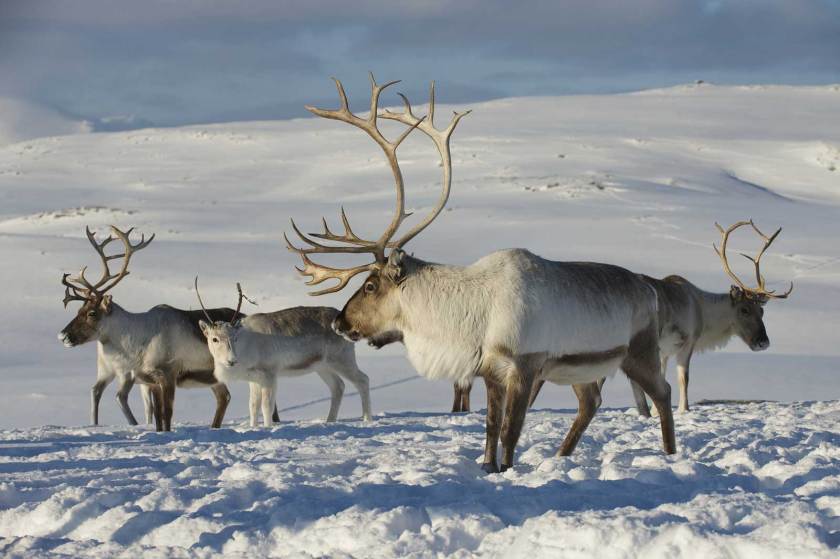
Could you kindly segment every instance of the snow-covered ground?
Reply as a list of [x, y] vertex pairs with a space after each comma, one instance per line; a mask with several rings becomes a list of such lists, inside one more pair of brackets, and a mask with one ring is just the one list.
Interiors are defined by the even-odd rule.
[[[350, 292], [310, 300], [281, 239], [291, 215], [306, 230], [317, 230], [321, 214], [334, 224], [343, 203], [358, 233], [377, 236], [393, 211], [393, 188], [380, 151], [359, 131], [335, 122], [308, 119], [48, 137], [0, 146], [0, 300], [5, 316], [0, 341], [0, 485], [0, 551], [117, 554], [126, 546], [195, 546], [172, 553], [203, 555], [255, 546], [264, 552], [390, 556], [411, 553], [560, 554], [635, 555], [638, 550], [697, 556], [838, 552], [838, 403], [701, 407], [677, 419], [678, 456], [662, 458], [655, 424], [622, 411], [633, 400], [625, 380], [617, 377], [606, 385], [604, 406], [572, 459], [552, 458], [572, 415], [546, 411], [529, 415], [520, 449], [520, 468], [499, 476], [481, 477], [474, 461], [481, 449], [482, 415], [439, 415], [451, 405], [451, 386], [417, 378], [398, 345], [377, 352], [359, 345], [359, 364], [371, 377], [375, 422], [321, 425], [328, 406], [327, 390], [316, 377], [282, 382], [278, 401], [285, 424], [270, 431], [242, 429], [247, 391], [235, 385], [226, 429], [207, 431], [214, 401], [208, 390], [181, 390], [176, 397], [176, 432], [162, 435], [127, 427], [108, 391], [101, 407], [103, 428], [34, 426], [86, 424], [96, 347], [64, 349], [54, 336], [76, 310], [61, 308], [60, 273], [98, 264], [83, 234], [84, 226], [133, 225], [158, 236], [133, 262], [132, 273], [114, 292], [116, 301], [131, 311], [165, 302], [184, 308], [197, 306], [191, 280], [199, 273], [206, 303], [230, 306], [239, 280], [265, 311], [305, 303], [341, 305]], [[698, 85], [620, 95], [507, 99], [472, 105], [453, 140], [455, 182], [448, 210], [407, 248], [425, 259], [466, 264], [495, 249], [522, 246], [551, 259], [608, 261], [656, 276], [678, 272], [705, 289], [726, 291], [729, 283], [710, 244], [718, 239], [713, 223], [752, 217], [764, 229], [785, 228], [762, 264], [773, 287], [796, 282], [790, 300], [769, 302], [765, 317], [772, 348], [756, 355], [737, 340], [724, 350], [694, 358], [690, 398], [770, 399], [784, 402], [840, 399], [840, 346], [837, 331], [840, 283], [840, 87], [725, 87]], [[432, 149], [419, 133], [400, 149], [410, 208], [422, 215], [438, 196], [438, 169]], [[551, 386], [540, 396], [539, 407], [568, 410], [577, 404], [569, 388]], [[340, 417], [359, 417], [359, 400], [348, 394]], [[733, 248], [753, 252], [757, 241], [744, 232]], [[365, 106], [367, 91], [349, 91], [356, 107]], [[483, 389], [475, 387], [474, 407], [483, 408]]]
[[553, 456], [573, 417], [571, 410], [541, 410], [531, 414], [522, 440], [519, 466], [503, 474], [483, 475], [477, 464], [483, 439], [483, 414], [386, 413], [372, 422], [293, 422], [269, 430], [229, 427], [213, 432], [191, 424], [165, 434], [121, 427], [16, 429], [0, 434], [0, 533], [7, 538], [0, 545], [3, 555], [134, 556], [203, 557], [222, 552], [225, 557], [289, 556], [308, 557], [541, 557], [835, 557], [840, 539], [840, 435], [840, 404], [833, 402], [804, 404], [756, 404], [701, 407], [678, 421], [680, 450], [673, 458], [662, 456], [656, 420], [640, 420], [634, 412], [610, 410], [598, 415], [572, 458], [558, 459]]

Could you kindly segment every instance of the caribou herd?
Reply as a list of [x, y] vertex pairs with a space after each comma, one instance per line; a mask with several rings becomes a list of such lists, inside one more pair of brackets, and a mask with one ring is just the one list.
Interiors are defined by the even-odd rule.
[[[482, 469], [490, 474], [513, 467], [515, 450], [528, 410], [545, 381], [571, 386], [579, 400], [579, 411], [558, 453], [570, 455], [599, 407], [604, 379], [621, 369], [630, 381], [640, 415], [649, 416], [648, 396], [660, 421], [664, 452], [676, 452], [670, 386], [664, 376], [669, 357], [676, 359], [680, 392], [678, 412], [689, 410], [687, 390], [691, 355], [720, 347], [736, 335], [755, 351], [765, 350], [770, 344], [763, 321], [763, 306], [771, 299], [786, 299], [793, 287], [780, 294], [766, 288], [759, 261], [781, 230], [766, 236], [750, 219], [719, 230], [721, 238], [717, 253], [734, 286], [728, 293], [707, 293], [678, 275], [657, 279], [606, 263], [550, 261], [521, 248], [494, 252], [465, 267], [433, 263], [405, 253], [404, 246], [433, 222], [448, 202], [452, 178], [450, 138], [466, 112], [456, 113], [444, 128], [435, 127], [434, 83], [426, 116], [416, 116], [406, 96], [402, 112], [378, 108], [381, 92], [396, 82], [377, 84], [372, 75], [369, 113], [364, 117], [351, 112], [342, 83], [335, 79], [340, 105], [334, 110], [307, 107], [314, 115], [347, 123], [365, 132], [381, 148], [395, 181], [396, 203], [393, 217], [378, 239], [366, 240], [355, 234], [343, 209], [340, 215], [344, 233], [333, 233], [322, 218], [323, 232], [306, 235], [291, 221], [298, 245], [285, 238], [288, 249], [299, 255], [310, 286], [331, 280], [338, 282], [311, 295], [339, 292], [357, 274], [368, 274], [342, 309], [303, 306], [247, 316], [240, 312], [245, 296], [239, 284], [236, 308], [205, 308], [194, 279], [200, 310], [182, 310], [163, 304], [135, 314], [119, 306], [108, 292], [127, 276], [132, 255], [150, 245], [155, 235], [132, 242], [132, 231], [112, 227], [102, 241], [87, 227], [86, 236], [102, 262], [102, 277], [89, 281], [84, 267], [77, 275], [63, 274], [64, 305], [77, 300], [83, 305], [58, 337], [68, 347], [97, 341], [97, 379], [92, 389], [91, 420], [97, 425], [100, 398], [106, 385], [117, 378], [119, 404], [129, 424], [138, 424], [126, 400], [134, 383], [141, 384], [146, 420], [165, 432], [172, 428], [176, 388], [209, 387], [217, 400], [211, 427], [220, 428], [230, 399], [227, 383], [242, 381], [250, 383], [250, 425], [256, 427], [259, 412], [266, 427], [277, 420], [275, 397], [277, 379], [314, 372], [329, 386], [331, 401], [327, 422], [336, 420], [347, 380], [360, 392], [364, 421], [372, 420], [369, 379], [357, 366], [354, 344], [363, 339], [376, 348], [400, 341], [413, 367], [425, 378], [450, 380], [455, 385], [454, 411], [469, 411], [469, 391], [475, 377], [481, 377], [487, 389], [485, 450]], [[397, 155], [398, 147], [415, 129], [432, 141], [442, 163], [441, 191], [437, 204], [417, 225], [397, 236], [406, 217], [404, 182]], [[749, 287], [731, 271], [727, 258], [727, 243], [732, 232], [749, 226], [764, 242], [754, 258], [756, 287]], [[313, 254], [367, 254], [369, 261], [350, 268], [329, 267], [312, 261]], [[405, 125], [397, 139], [387, 140], [378, 126], [381, 118]], [[110, 270], [113, 261], [120, 262], [119, 272]], [[501, 437], [501, 463], [496, 459]]]

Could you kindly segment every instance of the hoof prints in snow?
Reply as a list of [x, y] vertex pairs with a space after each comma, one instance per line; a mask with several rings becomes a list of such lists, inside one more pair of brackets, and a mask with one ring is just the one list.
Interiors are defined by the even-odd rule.
[[478, 462], [483, 442], [483, 415], [388, 414], [370, 423], [289, 423], [267, 430], [178, 426], [176, 432], [163, 434], [127, 428], [44, 428], [3, 432], [0, 453], [0, 548], [6, 554], [39, 556], [45, 553], [92, 556], [156, 550], [164, 555], [203, 556], [223, 554], [384, 557], [405, 556], [557, 556], [567, 554], [602, 557], [639, 555], [702, 556], [828, 556], [837, 553], [840, 504], [840, 402], [801, 404], [753, 403], [704, 406], [677, 417], [678, 455], [662, 456], [657, 421], [640, 419], [631, 411], [605, 410], [596, 417], [573, 458], [553, 457], [574, 415], [567, 411], [535, 411], [528, 416], [516, 468], [504, 474], [482, 475]]

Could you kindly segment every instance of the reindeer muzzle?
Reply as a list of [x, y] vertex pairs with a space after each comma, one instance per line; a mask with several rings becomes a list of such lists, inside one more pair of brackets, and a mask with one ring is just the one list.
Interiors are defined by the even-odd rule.
[[68, 333], [62, 331], [57, 334], [58, 339], [64, 346], [69, 348], [78, 345], [72, 341]]

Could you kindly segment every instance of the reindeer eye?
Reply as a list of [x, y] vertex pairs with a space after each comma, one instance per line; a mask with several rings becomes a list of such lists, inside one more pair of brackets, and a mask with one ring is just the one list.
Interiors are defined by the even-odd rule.
[[96, 315], [96, 311], [92, 310], [90, 311], [88, 311], [87, 316], [91, 317], [95, 317]]
[[218, 343], [218, 338], [214, 337], [212, 339], [213, 344], [214, 343]]
[[369, 281], [365, 283], [364, 289], [366, 293], [372, 293], [376, 290], [376, 286], [374, 282], [370, 281]]

